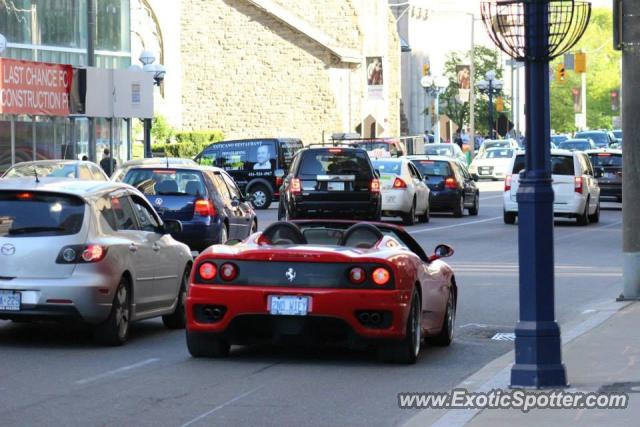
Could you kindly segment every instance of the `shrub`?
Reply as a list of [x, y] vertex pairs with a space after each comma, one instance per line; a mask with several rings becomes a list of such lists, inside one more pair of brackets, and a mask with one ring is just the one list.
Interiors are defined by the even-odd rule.
[[176, 142], [165, 144], [153, 144], [152, 149], [153, 153], [160, 154], [165, 154], [170, 157], [193, 158], [209, 145], [213, 143], [218, 142], [224, 139], [224, 135], [222, 131], [218, 130], [202, 130], [200, 131], [179, 131], [174, 134]]

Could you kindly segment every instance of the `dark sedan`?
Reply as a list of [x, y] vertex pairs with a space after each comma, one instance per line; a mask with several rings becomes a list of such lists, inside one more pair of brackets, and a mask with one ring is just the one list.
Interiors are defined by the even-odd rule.
[[600, 198], [613, 198], [618, 202], [622, 202], [622, 150], [606, 149], [608, 150], [590, 150], [585, 153], [589, 156], [595, 170], [599, 172], [598, 184], [601, 190]]
[[145, 164], [139, 167], [131, 167], [120, 179], [124, 182], [133, 186], [142, 192], [163, 219], [180, 220], [183, 226], [183, 232], [172, 234], [175, 239], [188, 245], [192, 251], [201, 251], [214, 244], [224, 243], [229, 239], [244, 239], [257, 230], [257, 217], [252, 207], [244, 197], [233, 180], [224, 170], [215, 167], [182, 165], [168, 168], [160, 158], [161, 163], [154, 165]]

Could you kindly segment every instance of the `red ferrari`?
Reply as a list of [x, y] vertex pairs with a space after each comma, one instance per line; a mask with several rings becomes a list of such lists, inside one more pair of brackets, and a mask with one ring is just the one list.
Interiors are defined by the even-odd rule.
[[249, 344], [259, 342], [285, 342], [298, 340], [316, 342], [339, 342], [351, 345], [374, 344], [382, 360], [399, 363], [416, 363], [423, 337], [438, 345], [449, 345], [452, 341], [458, 291], [452, 268], [439, 258], [452, 256], [453, 250], [445, 245], [438, 245], [433, 256], [427, 256], [419, 245], [403, 228], [392, 225], [329, 220], [301, 220], [290, 222], [278, 222], [242, 241], [212, 246], [198, 256], [192, 271], [186, 304], [187, 324], [186, 332], [188, 349], [193, 357], [223, 357], [229, 355], [230, 344]]

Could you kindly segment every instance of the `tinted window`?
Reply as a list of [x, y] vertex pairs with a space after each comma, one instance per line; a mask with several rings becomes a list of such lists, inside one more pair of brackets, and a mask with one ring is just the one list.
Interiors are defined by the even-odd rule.
[[335, 175], [355, 175], [359, 177], [368, 179], [372, 177], [372, 172], [368, 158], [366, 153], [362, 151], [343, 151], [331, 152], [328, 150], [314, 150], [303, 153], [300, 170], [300, 175], [322, 175], [326, 174]]
[[223, 179], [220, 175], [219, 173], [214, 173], [211, 175], [213, 180], [214, 185], [220, 196], [223, 200], [227, 201], [231, 199], [230, 193]]
[[590, 149], [592, 148], [590, 143], [586, 141], [566, 141], [559, 144], [559, 148], [561, 149], [574, 150], [581, 150], [579, 151]]
[[292, 160], [294, 156], [299, 150], [303, 148], [302, 142], [298, 140], [285, 140], [280, 142], [280, 146], [282, 151], [283, 160], [284, 164], [283, 163], [282, 167], [288, 169], [291, 165]]
[[396, 174], [401, 175], [401, 167], [402, 163], [397, 161], [374, 160], [372, 162], [374, 169], [378, 169], [382, 173]]
[[101, 216], [101, 222], [104, 226], [105, 222], [114, 231], [119, 230], [123, 231], [132, 230], [137, 230], [137, 225], [134, 212], [127, 196], [109, 196], [100, 200], [98, 208]]
[[428, 155], [438, 155], [451, 157], [453, 154], [452, 148], [449, 146], [428, 146], [426, 147], [425, 148], [425, 154]]
[[622, 135], [623, 135], [622, 131], [621, 131], [617, 130], [619, 131], [614, 131], [612, 132], [615, 138], [620, 139], [622, 139]]
[[276, 149], [274, 141], [247, 141], [243, 142], [224, 143], [226, 142], [217, 143], [205, 151], [200, 159], [200, 163], [206, 165], [210, 165], [222, 168], [228, 171], [259, 171], [268, 172], [274, 170], [277, 164]]
[[156, 219], [154, 215], [146, 203], [139, 199], [135, 196], [133, 196], [132, 201], [135, 213], [137, 218], [140, 225], [141, 230], [151, 232], [156, 232], [159, 226], [159, 223]]
[[79, 179], [84, 180], [93, 180], [93, 176], [89, 169], [86, 165], [81, 165], [78, 167], [79, 173]]
[[230, 194], [231, 198], [234, 198], [241, 199], [241, 193], [235, 184], [235, 183], [227, 174], [221, 173], [220, 175], [223, 179], [226, 184], [227, 187]]
[[103, 173], [101, 171], [98, 167], [93, 165], [89, 165], [89, 168], [93, 176], [93, 179], [99, 181], [104, 181], [106, 180]]
[[202, 174], [198, 171], [174, 169], [139, 169], [133, 168], [128, 171], [122, 181], [135, 187], [146, 195], [179, 195], [202, 196], [206, 195], [206, 188], [204, 184]]
[[375, 156], [381, 157], [386, 153], [391, 157], [395, 157], [401, 155], [401, 147], [394, 142], [376, 141], [364, 141], [352, 144], [356, 147], [361, 148], [365, 150]]
[[414, 160], [413, 163], [423, 175], [432, 176], [445, 176], [447, 177], [452, 175], [450, 167], [449, 162], [443, 161], [421, 160]]
[[618, 154], [606, 153], [598, 153], [596, 154], [590, 154], [590, 158], [593, 166], [597, 168], [602, 167], [613, 167], [622, 168], [622, 156]]
[[[551, 158], [552, 165], [551, 166], [551, 173], [555, 175], [574, 175], [574, 165], [573, 156], [566, 156], [556, 155]], [[518, 174], [525, 169], [525, 160], [524, 155], [518, 155], [515, 160], [513, 169], [512, 174]]]
[[84, 218], [85, 206], [84, 202], [77, 197], [45, 193], [23, 192], [0, 192], [0, 236], [6, 237], [35, 236], [56, 236], [77, 234], [82, 227]]
[[7, 172], [6, 177], [15, 177], [34, 176], [36, 172], [39, 177], [51, 177], [72, 178], [76, 177], [76, 164], [56, 164], [36, 165], [30, 164], [32, 165], [16, 165]]

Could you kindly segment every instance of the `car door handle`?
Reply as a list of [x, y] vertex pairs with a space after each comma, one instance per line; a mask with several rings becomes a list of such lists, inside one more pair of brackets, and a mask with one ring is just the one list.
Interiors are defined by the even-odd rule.
[[156, 252], [160, 250], [160, 246], [158, 244], [154, 244], [152, 247], [153, 250], [156, 251]]
[[137, 252], [138, 249], [136, 245], [135, 244], [131, 244], [129, 247], [129, 251], [132, 252]]

